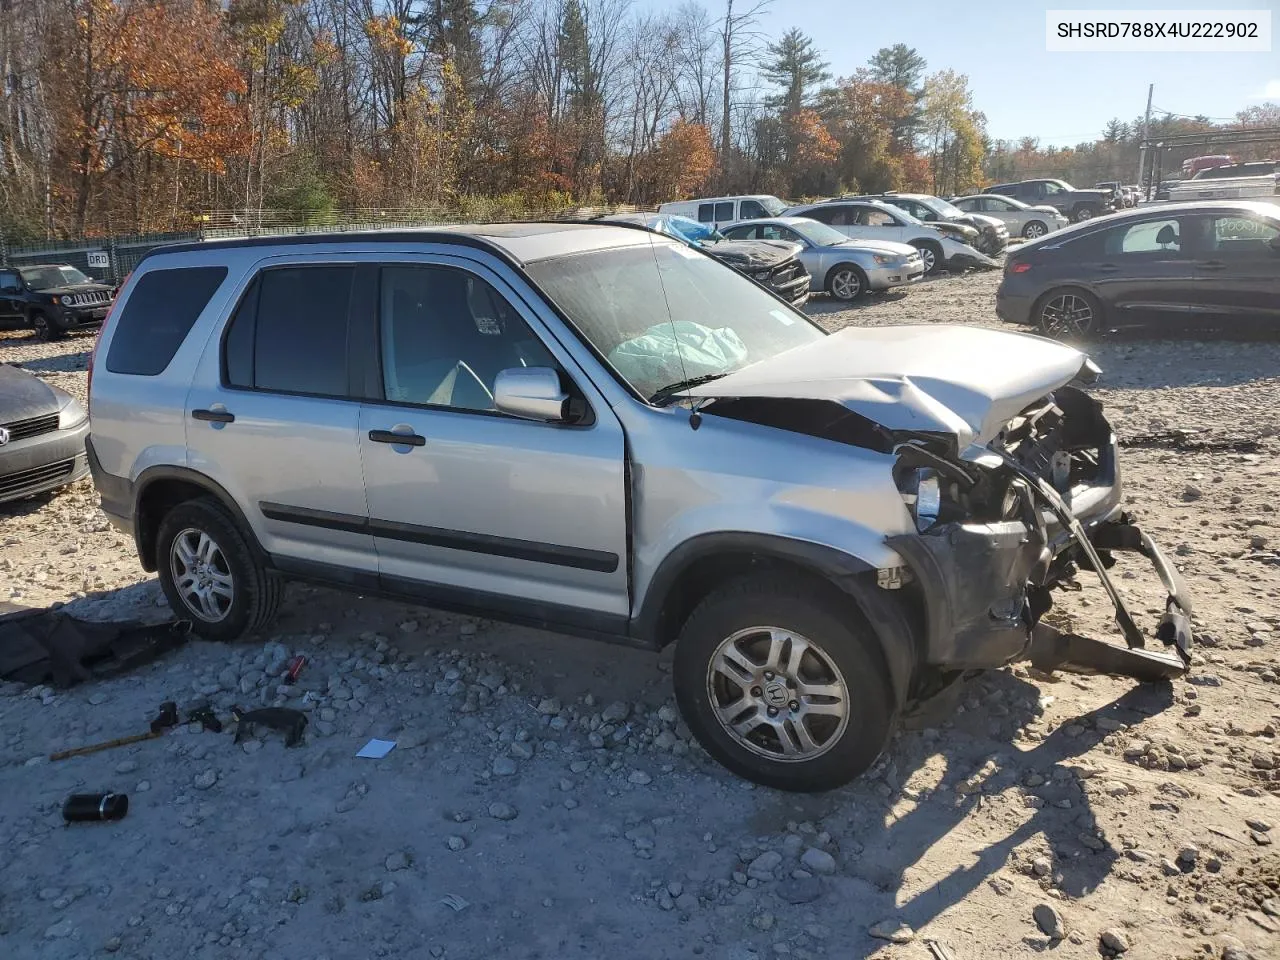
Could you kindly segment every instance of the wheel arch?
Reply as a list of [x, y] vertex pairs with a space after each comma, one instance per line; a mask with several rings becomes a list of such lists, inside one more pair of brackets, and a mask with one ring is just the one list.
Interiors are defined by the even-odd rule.
[[906, 702], [920, 662], [924, 633], [918, 614], [921, 605], [908, 603], [899, 591], [886, 591], [876, 585], [876, 569], [860, 558], [825, 545], [764, 533], [727, 532], [698, 535], [679, 545], [663, 560], [651, 579], [632, 626], [632, 634], [659, 650], [673, 642], [685, 620], [704, 597], [721, 585], [739, 577], [769, 569], [794, 573], [811, 579], [823, 589], [838, 591], [842, 598], [854, 604], [871, 625], [898, 705]]
[[185, 467], [166, 465], [158, 465], [144, 469], [135, 482], [134, 515], [134, 537], [139, 558], [144, 570], [152, 573], [157, 569], [156, 538], [163, 516], [180, 503], [206, 496], [214, 497], [230, 514], [251, 547], [265, 563], [266, 557], [246, 517], [234, 499], [220, 484], [198, 471]]

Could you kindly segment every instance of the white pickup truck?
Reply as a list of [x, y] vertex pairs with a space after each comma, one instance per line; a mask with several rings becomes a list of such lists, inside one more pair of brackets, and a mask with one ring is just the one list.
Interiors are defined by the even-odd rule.
[[1173, 184], [1168, 192], [1170, 201], [1237, 199], [1263, 199], [1280, 198], [1280, 162], [1269, 160], [1219, 166], [1202, 170], [1190, 179]]

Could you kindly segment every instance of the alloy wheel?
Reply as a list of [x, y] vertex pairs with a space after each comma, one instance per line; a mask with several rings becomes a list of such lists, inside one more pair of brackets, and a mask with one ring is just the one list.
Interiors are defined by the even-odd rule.
[[926, 247], [921, 247], [920, 251], [925, 274], [929, 274], [934, 271], [936, 264], [936, 256], [932, 248]]
[[1095, 323], [1094, 311], [1089, 302], [1076, 294], [1063, 294], [1049, 300], [1042, 309], [1040, 319], [1042, 330], [1050, 336], [1086, 336], [1092, 333]]
[[1083, 222], [1092, 219], [1093, 215], [1093, 211], [1087, 207], [1080, 210], [1077, 214], [1077, 222]]
[[798, 634], [778, 627], [760, 626], [737, 631], [719, 644], [708, 664], [706, 686], [712, 709], [723, 730], [740, 746], [767, 759], [784, 762], [810, 761], [826, 753], [842, 738], [849, 721], [849, 695], [847, 685], [834, 661], [819, 645]]
[[170, 552], [171, 571], [176, 589], [190, 612], [205, 622], [216, 623], [226, 618], [230, 611], [235, 598], [235, 585], [226, 558], [218, 544], [205, 532], [195, 528], [185, 528], [174, 538]]
[[832, 279], [831, 284], [832, 293], [838, 298], [844, 300], [854, 300], [861, 292], [862, 285], [860, 278], [854, 270], [845, 269], [836, 273]]
[[1037, 221], [1027, 224], [1023, 232], [1025, 236], [1030, 239], [1035, 239], [1045, 235], [1047, 231], [1046, 227]]

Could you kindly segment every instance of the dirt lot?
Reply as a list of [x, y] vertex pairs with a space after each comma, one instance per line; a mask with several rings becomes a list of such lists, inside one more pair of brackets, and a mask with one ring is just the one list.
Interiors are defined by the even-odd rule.
[[[1127, 451], [1124, 465], [1131, 507], [1149, 531], [1174, 552], [1197, 597], [1198, 665], [1187, 683], [1145, 688], [1112, 678], [1033, 678], [1021, 667], [980, 677], [897, 738], [873, 774], [834, 794], [802, 798], [751, 787], [718, 768], [690, 741], [669, 697], [668, 658], [321, 590], [292, 588], [274, 635], [233, 647], [196, 643], [135, 674], [65, 692], [0, 688], [0, 955], [21, 959], [99, 956], [280, 958], [451, 957], [947, 958], [1033, 957], [1264, 958], [1280, 957], [1280, 692], [1276, 662], [1280, 624], [1280, 343], [1127, 340], [1094, 348], [1105, 375], [1099, 388], [1123, 439], [1193, 430], [1211, 449], [1180, 451], [1161, 438]], [[167, 616], [124, 538], [107, 527], [87, 481], [56, 496], [0, 508], [0, 600], [31, 607], [69, 600], [87, 614]], [[235, 746], [230, 735], [178, 730], [164, 739], [53, 764], [49, 751], [142, 730], [161, 700], [206, 697], [220, 708], [275, 702], [281, 665], [296, 651], [311, 658], [297, 685], [279, 690], [312, 717], [305, 744], [287, 751], [276, 733]], [[900, 297], [876, 297], [849, 311], [818, 300], [809, 309], [826, 324], [992, 323], [994, 275], [935, 280]], [[15, 361], [83, 397], [89, 337], [50, 346], [0, 333], [0, 360]], [[64, 827], [59, 806], [69, 792], [110, 789], [130, 794], [131, 811], [121, 823]], [[1088, 590], [1058, 602], [1085, 629], [1103, 629], [1109, 617], [1101, 596]], [[1140, 612], [1160, 605], [1144, 569], [1121, 572]], [[372, 735], [399, 742], [384, 760], [353, 757]]]

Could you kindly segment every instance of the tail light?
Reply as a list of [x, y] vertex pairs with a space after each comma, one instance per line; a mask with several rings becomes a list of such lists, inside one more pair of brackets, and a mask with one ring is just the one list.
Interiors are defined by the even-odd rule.
[[91, 409], [91, 397], [93, 373], [96, 357], [96, 352], [103, 336], [115, 314], [120, 301], [120, 293], [128, 283], [131, 276], [131, 271], [116, 289], [111, 305], [100, 326], [96, 336], [89, 360], [86, 390], [86, 409]]
[[1021, 274], [1027, 272], [1031, 269], [1031, 264], [1027, 262], [1010, 259], [1006, 259], [1005, 266], [1005, 274]]

